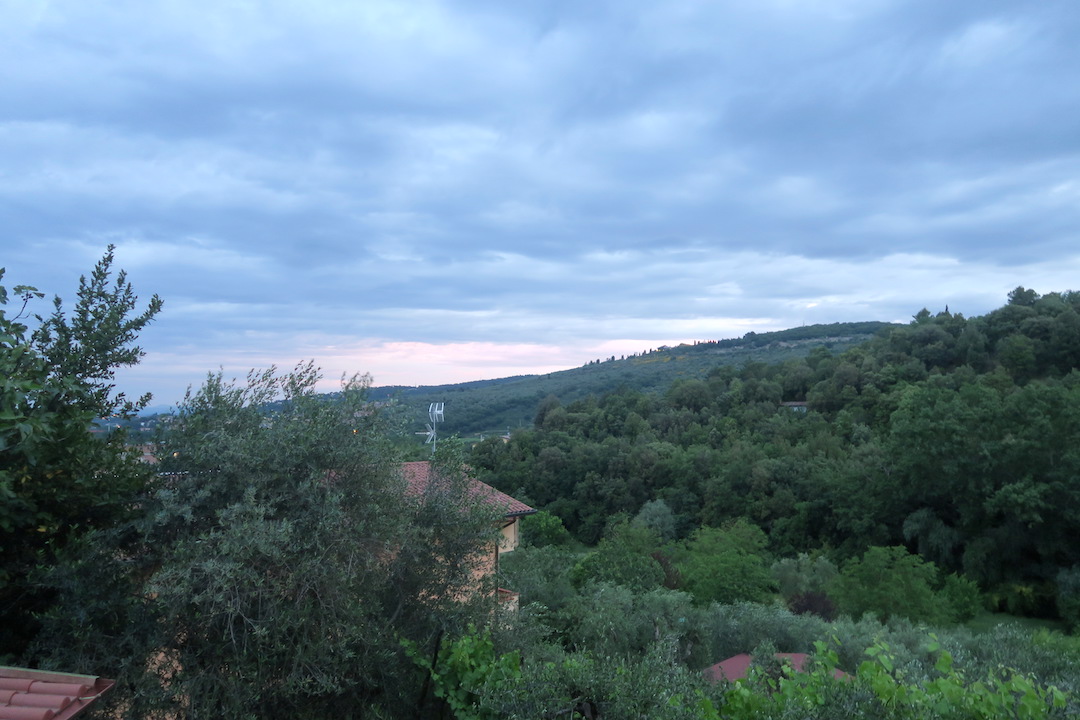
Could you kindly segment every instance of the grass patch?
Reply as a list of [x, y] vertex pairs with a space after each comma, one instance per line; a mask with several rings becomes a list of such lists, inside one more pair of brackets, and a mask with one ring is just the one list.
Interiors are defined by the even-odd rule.
[[966, 627], [975, 632], [981, 633], [989, 631], [1001, 624], [1013, 624], [1032, 631], [1043, 629], [1067, 633], [1066, 624], [1059, 620], [1025, 617], [1002, 613], [982, 612], [966, 623]]

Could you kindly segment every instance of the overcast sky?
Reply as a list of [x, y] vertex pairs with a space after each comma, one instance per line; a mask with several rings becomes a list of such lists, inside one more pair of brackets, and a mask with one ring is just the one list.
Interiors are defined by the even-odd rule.
[[1073, 0], [714, 0], [306, 2], [207, 0], [0, 0], [0, 244], [6, 284], [27, 283], [67, 299], [110, 242], [139, 294], [162, 296], [165, 310], [140, 339], [148, 355], [120, 381], [128, 392], [154, 391], [156, 404], [171, 404], [219, 366], [231, 374], [313, 358], [333, 381], [344, 373], [371, 372], [375, 384], [433, 384], [549, 371], [666, 344], [836, 321], [906, 321], [923, 306], [978, 316], [1000, 305], [1018, 284], [1042, 293], [1080, 288], [1080, 6]]

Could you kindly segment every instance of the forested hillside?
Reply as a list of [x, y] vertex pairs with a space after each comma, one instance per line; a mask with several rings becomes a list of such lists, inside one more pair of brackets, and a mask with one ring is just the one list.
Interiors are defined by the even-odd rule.
[[556, 515], [579, 540], [594, 545], [618, 517], [668, 513], [675, 538], [685, 538], [702, 526], [718, 528], [741, 517], [766, 533], [768, 551], [780, 557], [822, 550], [837, 562], [857, 556], [872, 546], [904, 545], [940, 567], [979, 583], [995, 607], [1016, 612], [1053, 615], [1059, 596], [1080, 565], [1080, 404], [1080, 293], [1046, 294], [1017, 287], [1003, 307], [979, 318], [921, 310], [911, 322], [838, 354], [824, 347], [780, 362], [717, 365], [703, 378], [682, 378], [661, 395], [630, 387], [565, 403], [553, 396], [542, 403], [533, 428], [514, 433], [508, 444], [492, 438], [474, 447], [471, 461], [483, 479]]
[[807, 326], [769, 333], [748, 333], [741, 338], [703, 342], [645, 350], [629, 356], [598, 358], [581, 367], [539, 376], [522, 376], [439, 386], [404, 387], [392, 386], [371, 388], [370, 397], [378, 402], [395, 399], [407, 419], [422, 430], [429, 402], [445, 402], [445, 423], [441, 428], [444, 434], [473, 435], [483, 433], [496, 434], [532, 425], [538, 403], [551, 395], [565, 403], [627, 387], [644, 392], [663, 392], [678, 380], [701, 378], [718, 365], [740, 365], [751, 361], [773, 363], [805, 355], [817, 347], [826, 346], [838, 351], [865, 341], [890, 325], [882, 322], [854, 322]]
[[[289, 373], [254, 371], [241, 384], [216, 374], [187, 395], [169, 424], [155, 473], [124, 448], [124, 429], [92, 439], [94, 416], [129, 418], [141, 406], [113, 393], [110, 373], [142, 356], [134, 337], [158, 312], [156, 296], [140, 314], [123, 273], [110, 283], [111, 249], [81, 288], [71, 317], [59, 306], [36, 333], [19, 320], [42, 292], [16, 285], [13, 316], [0, 285], [0, 356], [8, 373], [0, 432], [3, 441], [0, 594], [0, 663], [86, 673], [117, 679], [94, 717], [244, 718], [440, 718], [747, 720], [751, 718], [1077, 718], [1080, 640], [1060, 633], [1009, 626], [967, 629], [984, 596], [1013, 613], [1058, 614], [1075, 630], [1080, 624], [1080, 571], [1078, 565], [1080, 296], [1015, 291], [1005, 308], [977, 319], [921, 311], [912, 323], [838, 354], [823, 345], [777, 363], [718, 364], [702, 378], [687, 375], [657, 394], [626, 388], [565, 402], [553, 395], [541, 401], [534, 428], [477, 444], [471, 471], [547, 510], [523, 518], [522, 546], [495, 551], [506, 509], [477, 501], [460, 442], [441, 443], [432, 468], [436, 482], [414, 493], [406, 482], [387, 406], [373, 406], [360, 376], [333, 395], [316, 394], [321, 376], [310, 362]], [[713, 673], [716, 662], [743, 652], [755, 656], [748, 680], [734, 683]], [[808, 340], [751, 338], [684, 351], [701, 353]], [[783, 668], [775, 653], [814, 653], [800, 674]]]

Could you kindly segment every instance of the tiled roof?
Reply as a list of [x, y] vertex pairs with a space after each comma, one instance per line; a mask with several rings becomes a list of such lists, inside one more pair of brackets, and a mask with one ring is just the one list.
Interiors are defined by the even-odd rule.
[[77, 715], [113, 686], [114, 681], [93, 676], [48, 672], [19, 668], [0, 666], [0, 720], [66, 720]]
[[[703, 671], [707, 679], [713, 682], [718, 682], [722, 680], [734, 681], [746, 678], [753, 659], [749, 654], [739, 654], [707, 668]], [[776, 653], [775, 658], [782, 660], [787, 660], [796, 672], [805, 672], [804, 667], [809, 657], [806, 653]], [[833, 676], [837, 678], [845, 677], [847, 674], [838, 669], [833, 671]]]
[[[505, 510], [505, 517], [515, 517], [535, 513], [536, 510], [522, 502], [480, 481], [469, 477], [469, 494], [474, 498], [500, 510]], [[402, 463], [402, 472], [408, 486], [409, 495], [422, 495], [434, 478], [430, 462], [424, 461]]]

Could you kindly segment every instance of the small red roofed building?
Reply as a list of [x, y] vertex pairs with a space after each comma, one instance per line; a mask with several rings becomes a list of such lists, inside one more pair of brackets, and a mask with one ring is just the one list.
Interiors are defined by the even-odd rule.
[[[708, 680], [715, 683], [725, 680], [732, 682], [746, 678], [753, 661], [752, 656], [744, 653], [729, 658], [705, 669], [703, 673]], [[809, 658], [806, 653], [775, 653], [774, 658], [786, 662], [797, 672], [806, 672], [805, 667]], [[843, 670], [835, 669], [832, 676], [838, 679], [848, 676]]]

